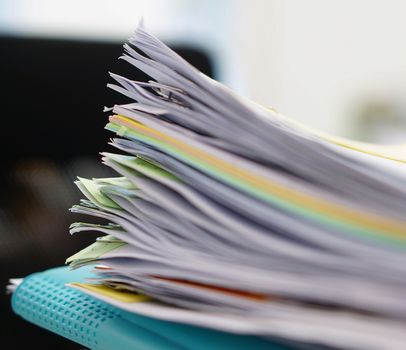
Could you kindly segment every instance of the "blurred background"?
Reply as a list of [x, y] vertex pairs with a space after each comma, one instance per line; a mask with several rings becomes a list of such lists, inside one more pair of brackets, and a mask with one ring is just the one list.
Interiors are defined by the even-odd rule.
[[[67, 257], [95, 239], [91, 234], [70, 237], [67, 230], [71, 222], [83, 219], [68, 212], [68, 208], [79, 201], [80, 196], [73, 183], [76, 177], [100, 177], [113, 175], [100, 162], [99, 152], [109, 150], [107, 143], [112, 135], [103, 130], [108, 116], [102, 112], [103, 107], [122, 102], [119, 96], [107, 90], [108, 70], [139, 80], [147, 78], [126, 64], [117, 60], [122, 50], [122, 43], [131, 36], [140, 18], [144, 17], [147, 28], [205, 73], [221, 81], [241, 94], [309, 126], [334, 134], [370, 142], [397, 143], [406, 141], [406, 40], [405, 2], [392, 0], [324, 1], [262, 0], [117, 0], [113, 1], [91, 0], [0, 0], [0, 66], [2, 90], [2, 133], [0, 141], [0, 289], [4, 289], [9, 277], [21, 277], [36, 271], [63, 264]], [[9, 297], [1, 293], [0, 326], [2, 345], [21, 349], [30, 341], [31, 346], [77, 349], [77, 345], [27, 323], [12, 314]]]

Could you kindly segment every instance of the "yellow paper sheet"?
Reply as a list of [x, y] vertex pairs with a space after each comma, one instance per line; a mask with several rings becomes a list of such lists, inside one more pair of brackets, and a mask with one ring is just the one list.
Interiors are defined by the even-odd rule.
[[69, 285], [80, 287], [88, 290], [122, 302], [131, 303], [138, 302], [142, 302], [150, 300], [151, 298], [145, 295], [122, 290], [118, 290], [104, 285], [100, 285], [87, 283], [74, 282]]
[[238, 167], [233, 164], [214, 156], [163, 133], [149, 127], [124, 116], [118, 115], [111, 116], [111, 121], [115, 122], [128, 127], [146, 135], [162, 141], [211, 166], [229, 175], [263, 191], [273, 196], [279, 197], [303, 207], [319, 212], [327, 216], [333, 217], [339, 220], [343, 220], [352, 224], [361, 225], [376, 230], [388, 233], [396, 237], [400, 237], [404, 238], [406, 235], [406, 222], [393, 219], [385, 218], [362, 212], [333, 203], [295, 191], [287, 187], [269, 180], [259, 175], [253, 174], [246, 170]]

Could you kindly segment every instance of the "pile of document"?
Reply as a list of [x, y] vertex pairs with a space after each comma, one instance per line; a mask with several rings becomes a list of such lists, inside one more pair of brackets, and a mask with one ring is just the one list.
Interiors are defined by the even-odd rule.
[[[110, 141], [118, 153], [102, 153], [102, 162], [117, 172], [117, 178], [88, 179], [80, 178], [76, 183], [85, 198], [71, 211], [97, 217], [98, 223], [74, 223], [69, 232], [98, 231], [103, 234], [96, 242], [67, 260], [72, 269], [95, 263], [96, 277], [85, 283], [71, 283], [74, 288], [128, 311], [157, 318], [242, 334], [250, 334], [336, 348], [375, 349], [404, 349], [406, 342], [406, 147], [381, 147], [336, 139], [313, 131], [237, 95], [226, 87], [202, 74], [140, 26], [124, 48], [123, 59], [150, 76], [152, 81], [142, 82], [111, 74], [116, 83], [108, 86], [129, 98], [127, 104], [105, 109], [111, 114], [106, 128], [117, 135]], [[133, 299], [121, 297], [132, 293], [146, 297]]]

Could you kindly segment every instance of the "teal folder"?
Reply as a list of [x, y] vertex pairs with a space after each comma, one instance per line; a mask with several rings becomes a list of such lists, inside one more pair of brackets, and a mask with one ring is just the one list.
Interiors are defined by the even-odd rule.
[[94, 298], [78, 290], [69, 287], [64, 284], [74, 281], [83, 282], [85, 278], [91, 276], [90, 270], [86, 268], [70, 271], [65, 266], [30, 275], [18, 286], [12, 297], [12, 307], [15, 313], [32, 323], [58, 334], [93, 350], [133, 349], [142, 350], [157, 350], [188, 349], [195, 350], [220, 349], [285, 350], [298, 348], [290, 345], [274, 342], [255, 336], [239, 335], [177, 323], [159, 320], [124, 311]]

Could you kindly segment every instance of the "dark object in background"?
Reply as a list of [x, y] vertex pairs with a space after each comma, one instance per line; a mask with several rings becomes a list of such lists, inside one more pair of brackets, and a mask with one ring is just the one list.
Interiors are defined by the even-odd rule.
[[[0, 41], [0, 76], [2, 88], [2, 119], [0, 145], [0, 274], [1, 314], [0, 323], [2, 347], [9, 348], [39, 347], [65, 349], [79, 349], [77, 345], [21, 320], [11, 312], [10, 298], [3, 293], [9, 277], [21, 277], [50, 267], [62, 265], [67, 257], [93, 241], [94, 237], [79, 236], [71, 238], [68, 233], [68, 224], [81, 218], [68, 212], [69, 207], [78, 202], [80, 196], [73, 183], [76, 176], [92, 177], [113, 175], [100, 162], [99, 152], [108, 150], [107, 143], [112, 134], [104, 130], [108, 115], [102, 112], [103, 106], [111, 106], [115, 103], [125, 102], [119, 95], [107, 89], [106, 84], [112, 81], [108, 76], [109, 71], [137, 80], [149, 79], [126, 62], [116, 60], [122, 54], [122, 44], [112, 43], [2, 37]], [[190, 48], [174, 48], [180, 55], [199, 69], [210, 76], [212, 71], [209, 59], [203, 52]]]

